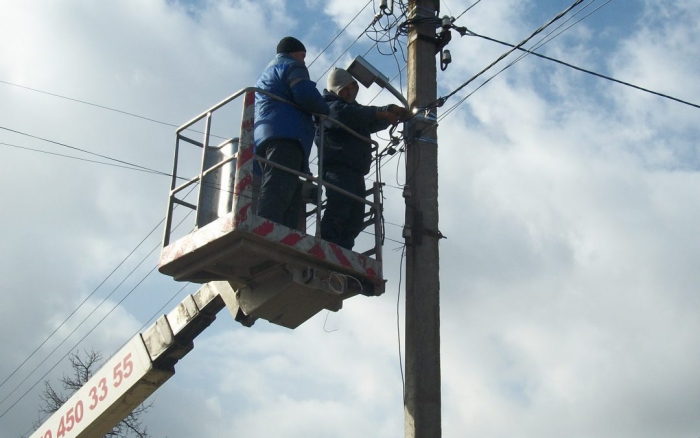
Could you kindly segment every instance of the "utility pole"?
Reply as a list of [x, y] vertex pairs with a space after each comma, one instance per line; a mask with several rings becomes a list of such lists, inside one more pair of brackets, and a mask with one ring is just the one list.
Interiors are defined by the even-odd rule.
[[[405, 331], [406, 377], [404, 400], [406, 438], [441, 438], [440, 321], [439, 292], [439, 254], [438, 241], [441, 236], [438, 229], [438, 191], [436, 110], [432, 109], [429, 113], [419, 112], [408, 125], [405, 198], [406, 208], [406, 327]], [[408, 101], [411, 108], [425, 107], [436, 100], [437, 94], [436, 69], [436, 30], [435, 19], [440, 3], [436, 0], [409, 0], [409, 19], [414, 23], [409, 27], [407, 80], [408, 84]], [[428, 19], [421, 23], [414, 20], [422, 18]]]

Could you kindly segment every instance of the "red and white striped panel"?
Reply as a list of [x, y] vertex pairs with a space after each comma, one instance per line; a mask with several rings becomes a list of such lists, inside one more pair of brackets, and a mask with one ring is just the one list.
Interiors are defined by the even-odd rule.
[[249, 231], [256, 235], [269, 241], [278, 243], [310, 255], [319, 260], [326, 261], [348, 268], [360, 274], [367, 279], [378, 284], [383, 281], [381, 264], [374, 259], [362, 255], [306, 234], [265, 219], [257, 217], [252, 207], [252, 197], [254, 153], [254, 115], [255, 93], [250, 91], [245, 95], [236, 169], [233, 206], [233, 220], [232, 229]]
[[254, 115], [255, 93], [250, 91], [245, 94], [244, 101], [238, 152], [236, 164], [236, 172], [234, 186], [233, 210], [234, 214], [234, 227], [239, 229], [246, 228], [245, 223], [253, 212], [252, 209], [253, 202], [254, 142]]
[[255, 216], [252, 220], [252, 227], [250, 231], [257, 236], [264, 238], [269, 241], [278, 243], [312, 256], [318, 260], [330, 262], [353, 270], [372, 282], [382, 282], [381, 264], [376, 260], [307, 234], [276, 223], [266, 219]]

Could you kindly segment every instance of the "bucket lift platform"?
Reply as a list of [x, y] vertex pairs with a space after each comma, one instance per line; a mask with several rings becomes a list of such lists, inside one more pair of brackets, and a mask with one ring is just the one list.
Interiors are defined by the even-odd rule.
[[204, 283], [212, 281], [227, 281], [236, 292], [237, 304], [227, 302], [229, 308], [237, 305], [243, 313], [236, 316], [244, 323], [253, 318], [262, 318], [293, 329], [323, 309], [336, 311], [341, 308], [343, 300], [358, 294], [379, 295], [384, 292], [384, 281], [378, 275], [382, 270], [375, 259], [344, 249], [320, 239], [255, 216], [248, 218], [253, 230], [240, 230], [229, 215], [213, 222], [166, 247], [162, 250], [159, 271], [177, 280]]
[[[380, 239], [375, 236], [375, 246], [364, 254], [345, 249], [302, 231], [295, 230], [255, 215], [253, 188], [254, 174], [253, 131], [254, 89], [244, 89], [177, 130], [175, 160], [164, 242], [158, 271], [177, 280], [198, 283], [227, 281], [235, 293], [222, 295], [227, 306], [239, 322], [249, 327], [258, 317], [289, 328], [294, 328], [324, 309], [336, 311], [342, 307], [342, 301], [359, 294], [370, 296], [381, 295], [384, 291], [382, 272]], [[245, 95], [240, 138], [226, 141], [222, 145], [237, 145], [237, 151], [220, 154], [221, 146], [210, 147], [208, 133], [214, 111], [241, 95]], [[176, 187], [179, 150], [181, 141], [200, 146], [203, 152], [202, 167], [198, 176]], [[194, 231], [172, 242], [170, 238], [173, 207], [180, 204], [197, 210], [197, 226]], [[230, 198], [227, 212], [202, 220], [206, 213], [203, 207], [213, 196], [221, 198], [214, 204], [226, 204], [227, 191]], [[380, 234], [381, 198], [376, 182], [373, 202], [368, 201], [376, 235]], [[200, 195], [196, 206], [176, 197], [185, 188], [200, 181]], [[186, 137], [184, 133], [194, 122], [206, 121], [204, 142], [200, 143]], [[221, 190], [222, 186], [233, 190]]]

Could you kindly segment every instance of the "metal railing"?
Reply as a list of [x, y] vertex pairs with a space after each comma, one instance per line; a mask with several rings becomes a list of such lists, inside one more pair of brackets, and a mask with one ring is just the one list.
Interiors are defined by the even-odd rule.
[[[212, 202], [208, 198], [219, 191], [219, 195], [223, 192], [227, 194], [225, 211], [218, 213], [230, 213], [234, 207], [235, 201], [235, 175], [231, 172], [227, 182], [214, 183], [212, 176], [218, 176], [221, 181], [225, 180], [227, 166], [232, 167], [245, 147], [254, 148], [254, 144], [243, 145], [244, 130], [250, 129], [249, 140], [252, 144], [252, 117], [246, 121], [246, 111], [248, 103], [244, 102], [240, 137], [226, 139], [214, 146], [210, 146], [212, 122], [215, 113], [242, 96], [254, 93], [264, 94], [272, 99], [294, 106], [295, 104], [258, 88], [248, 87], [237, 92], [185, 123], [176, 130], [176, 142], [171, 182], [163, 241], [163, 247], [169, 246], [173, 229], [173, 210], [178, 205], [197, 211], [196, 226], [200, 227], [216, 218], [202, 208], [203, 204]], [[333, 190], [353, 200], [369, 206], [372, 219], [364, 223], [368, 227], [374, 221], [374, 247], [362, 253], [381, 261], [382, 231], [381, 219], [382, 215], [381, 182], [375, 180], [371, 191], [373, 200], [369, 201], [365, 198], [357, 196], [323, 180], [323, 151], [324, 137], [322, 129], [319, 136], [321, 144], [317, 145], [318, 153], [318, 177], [291, 169], [255, 155], [248, 165], [252, 166], [254, 161], [281, 169], [328, 190]], [[198, 174], [189, 178], [178, 177], [179, 160], [183, 143], [202, 148], [201, 161]], [[314, 114], [320, 124], [327, 120], [349, 133], [371, 144], [374, 152], [378, 150], [377, 142], [361, 135], [339, 122], [324, 115]], [[320, 238], [320, 227], [322, 212], [323, 189], [317, 190], [315, 235]], [[188, 195], [180, 196], [183, 190], [199, 183], [199, 190], [196, 204], [183, 200]], [[192, 129], [195, 125], [204, 121], [203, 141], [198, 141], [185, 134], [189, 131], [203, 133]], [[212, 159], [212, 154], [233, 145], [235, 150], [227, 156], [223, 154]], [[375, 172], [377, 178], [380, 172]]]

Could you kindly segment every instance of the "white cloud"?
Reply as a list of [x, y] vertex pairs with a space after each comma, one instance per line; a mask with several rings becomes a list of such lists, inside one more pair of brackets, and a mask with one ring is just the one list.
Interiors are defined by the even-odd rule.
[[[440, 124], [440, 229], [448, 238], [441, 242], [443, 436], [627, 437], [690, 436], [698, 434], [699, 300], [697, 224], [700, 220], [696, 109], [527, 57], [475, 93]], [[319, 51], [362, 7], [346, 2], [271, 2], [231, 1], [92, 4], [32, 1], [7, 9], [0, 20], [9, 37], [0, 42], [0, 79], [179, 124], [251, 82], [272, 56], [279, 37], [297, 34], [312, 51]], [[239, 328], [224, 311], [179, 364], [176, 375], [154, 396], [155, 406], [145, 420], [154, 436], [169, 436], [398, 436], [404, 425], [395, 317], [400, 255], [391, 241], [385, 245], [387, 292], [382, 298], [353, 298], [340, 313], [320, 314], [293, 332], [259, 322], [251, 329]], [[162, 218], [169, 179], [2, 147], [2, 223], [0, 338], [5, 354], [0, 376], [7, 376]], [[689, 0], [646, 4], [613, 30], [597, 21], [613, 3], [547, 45], [543, 53], [696, 103], [700, 101], [696, 47], [698, 6]], [[173, 128], [0, 83], [0, 125], [156, 169], [170, 169]], [[540, 24], [532, 17], [550, 16], [567, 6], [513, 1], [479, 4], [458, 22], [489, 36], [516, 43]], [[107, 350], [118, 346], [180, 287], [166, 280], [147, 278], [147, 295], [138, 289], [90, 339]], [[439, 78], [443, 96], [507, 50], [495, 44], [456, 35], [450, 46], [454, 62]], [[0, 421], [1, 435], [16, 436], [29, 428], [37, 402], [30, 397]], [[389, 237], [399, 241], [404, 208], [399, 189], [386, 187]], [[364, 16], [311, 69], [320, 75], [368, 23]], [[3, 131], [0, 141], [64, 153], [72, 151]], [[100, 301], [135, 264], [132, 260], [89, 303]], [[397, 157], [383, 168], [386, 183], [396, 184]], [[135, 257], [139, 261], [158, 243], [160, 228]], [[390, 75], [396, 70], [393, 59], [371, 58]], [[133, 286], [156, 262], [153, 256], [128, 283]], [[369, 46], [364, 40], [345, 57], [363, 53]], [[440, 114], [479, 84], [450, 99]], [[465, 8], [449, 4], [455, 15]]]

